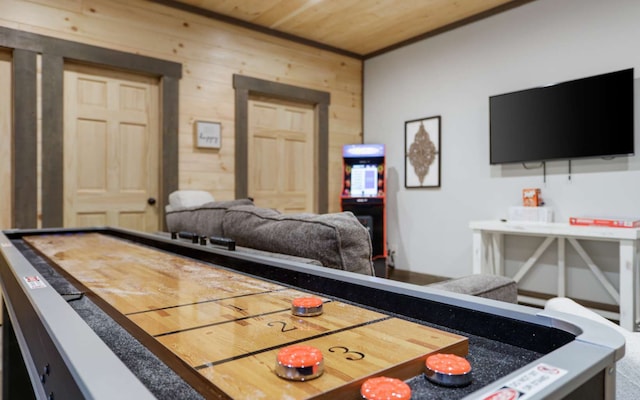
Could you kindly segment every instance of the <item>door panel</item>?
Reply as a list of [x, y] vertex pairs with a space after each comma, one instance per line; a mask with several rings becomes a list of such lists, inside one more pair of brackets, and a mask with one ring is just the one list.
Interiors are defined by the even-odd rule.
[[277, 154], [278, 144], [277, 139], [271, 137], [259, 136], [257, 133], [253, 138], [253, 144], [254, 148], [252, 160], [253, 162], [253, 168], [250, 168], [252, 177], [253, 187], [251, 193], [255, 192], [264, 194], [268, 192], [272, 193], [276, 193], [278, 189], [278, 174], [273, 172], [278, 168], [274, 155]]
[[119, 141], [120, 147], [117, 160], [122, 168], [120, 168], [120, 182], [122, 192], [143, 192], [146, 188], [147, 175], [150, 171], [147, 170], [147, 160], [139, 155], [145, 153], [146, 139], [146, 127], [138, 125], [128, 124], [120, 124]]
[[314, 155], [315, 131], [315, 112], [313, 106], [268, 99], [253, 98], [249, 103], [249, 163], [248, 184], [249, 194], [258, 206], [274, 208], [286, 213], [301, 212], [315, 212], [316, 184], [316, 159]]
[[75, 148], [83, 150], [65, 154], [68, 157], [75, 157], [75, 162], [77, 181], [77, 185], [76, 189], [80, 192], [94, 191], [94, 193], [98, 193], [105, 194], [107, 190], [107, 179], [106, 175], [107, 167], [107, 125], [105, 121], [78, 120], [76, 124], [76, 136], [64, 138], [70, 141], [75, 139], [75, 143], [69, 143], [68, 148]]
[[160, 214], [157, 206], [148, 204], [146, 199], [158, 197], [159, 163], [158, 83], [156, 79], [84, 66], [68, 65], [65, 71], [65, 118], [64, 155], [65, 161], [64, 184], [64, 223], [65, 227], [107, 225], [146, 231], [158, 230]]
[[98, 226], [104, 226], [108, 225], [107, 217], [106, 213], [86, 213], [78, 212], [76, 215], [77, 226], [85, 226], [89, 227]]

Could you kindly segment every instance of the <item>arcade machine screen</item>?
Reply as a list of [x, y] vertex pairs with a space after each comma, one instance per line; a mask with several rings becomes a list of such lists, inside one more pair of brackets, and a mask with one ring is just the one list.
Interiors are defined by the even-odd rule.
[[378, 195], [378, 169], [377, 165], [354, 165], [351, 170], [351, 188], [350, 193], [351, 197], [374, 197]]

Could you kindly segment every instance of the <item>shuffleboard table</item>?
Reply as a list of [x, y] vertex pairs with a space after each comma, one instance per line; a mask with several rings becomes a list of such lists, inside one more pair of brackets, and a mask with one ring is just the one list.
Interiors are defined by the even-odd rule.
[[[3, 292], [3, 399], [203, 399], [359, 399], [361, 383], [372, 377], [386, 376], [405, 380], [412, 389], [412, 399], [495, 399], [614, 398], [616, 361], [624, 354], [624, 339], [612, 329], [577, 317], [361, 275], [235, 250], [201, 238], [197, 240], [104, 227], [75, 229], [7, 230], [0, 235], [0, 274]], [[278, 352], [292, 346], [309, 346], [322, 352], [323, 373], [301, 381], [283, 378], [276, 373]], [[425, 359], [440, 352], [466, 358], [472, 366], [471, 383], [452, 387], [432, 382], [425, 377]], [[311, 296], [322, 300], [322, 314], [310, 316], [292, 314], [292, 300]]]

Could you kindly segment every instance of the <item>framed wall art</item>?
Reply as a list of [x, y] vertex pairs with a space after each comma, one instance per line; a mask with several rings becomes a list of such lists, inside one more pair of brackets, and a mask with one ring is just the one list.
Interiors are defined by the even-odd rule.
[[205, 148], [220, 149], [221, 145], [221, 124], [218, 122], [197, 121], [195, 122], [196, 144], [197, 148]]
[[435, 116], [426, 118], [408, 121], [405, 122], [405, 188], [429, 188], [440, 187], [440, 170], [441, 148], [440, 142], [441, 122], [441, 116]]

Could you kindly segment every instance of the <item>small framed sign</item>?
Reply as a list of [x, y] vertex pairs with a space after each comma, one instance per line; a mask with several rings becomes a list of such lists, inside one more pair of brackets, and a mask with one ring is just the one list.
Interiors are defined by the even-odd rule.
[[196, 139], [196, 144], [198, 148], [208, 148], [219, 149], [221, 146], [221, 125], [219, 122], [215, 122], [195, 121]]

